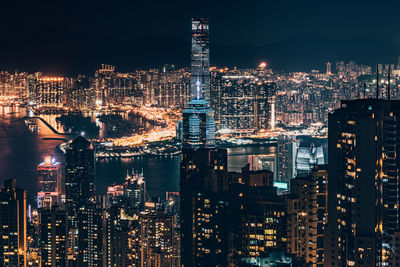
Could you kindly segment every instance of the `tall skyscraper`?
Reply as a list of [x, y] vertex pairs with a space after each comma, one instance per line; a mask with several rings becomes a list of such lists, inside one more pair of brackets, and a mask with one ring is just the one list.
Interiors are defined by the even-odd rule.
[[170, 215], [160, 211], [158, 212], [146, 212], [140, 215], [139, 221], [140, 249], [140, 256], [141, 266], [165, 266], [167, 267], [178, 266], [174, 252], [174, 245], [175, 247], [174, 238], [176, 237], [174, 223], [176, 220], [175, 215]]
[[78, 225], [78, 266], [89, 267], [102, 266], [103, 262], [103, 256], [105, 249], [106, 244], [105, 241], [105, 236], [106, 232], [103, 228], [105, 217], [103, 210], [97, 208], [96, 204], [87, 202], [85, 205], [80, 207], [78, 213], [77, 217]]
[[41, 107], [62, 107], [64, 100], [64, 78], [60, 77], [42, 77], [37, 79], [35, 84], [36, 88], [35, 89], [35, 93], [33, 97], [34, 103]]
[[212, 115], [212, 111], [209, 107], [207, 102], [203, 99], [193, 99], [189, 104], [189, 105], [183, 112], [183, 142], [182, 140], [183, 147], [188, 148], [196, 149], [201, 148], [215, 148], [215, 132], [216, 130], [214, 121]]
[[192, 19], [192, 47], [191, 70], [191, 100], [188, 105], [188, 106], [183, 112], [183, 138], [182, 142], [184, 148], [198, 149], [199, 148], [215, 148], [215, 135], [216, 129], [212, 110], [209, 106], [210, 90], [209, 52], [208, 19], [200, 18], [202, 19]]
[[26, 234], [27, 230], [26, 217], [26, 191], [17, 187], [15, 179], [9, 179], [4, 182], [4, 188], [0, 190], [0, 266], [9, 267], [22, 266], [26, 266], [27, 239]]
[[327, 62], [326, 65], [326, 75], [332, 75], [332, 63], [331, 62]]
[[143, 205], [146, 199], [146, 185], [145, 180], [143, 176], [139, 174], [134, 173], [130, 176], [129, 174], [125, 179], [125, 182], [123, 188], [123, 193], [128, 200], [128, 201], [130, 208], [136, 209], [143, 208]]
[[[80, 253], [85, 247], [85, 244], [79, 242], [84, 234], [78, 227], [85, 218], [88, 211], [84, 209], [94, 201], [94, 173], [95, 155], [91, 143], [84, 138], [80, 136], [73, 140], [66, 152], [66, 174], [65, 179], [66, 201], [66, 208], [68, 216], [68, 258], [71, 263], [75, 262], [78, 263], [81, 255]], [[88, 226], [84, 227], [88, 230]], [[83, 246], [82, 250], [79, 246]]]
[[208, 102], [210, 99], [210, 61], [209, 54], [210, 56], [209, 45], [209, 26], [207, 18], [197, 18], [199, 19], [192, 18], [192, 37], [191, 60], [191, 89], [190, 93], [192, 99], [196, 98], [198, 93], [196, 90], [196, 84], [200, 81], [200, 97], [204, 98]]
[[276, 171], [274, 174], [274, 180], [278, 182], [285, 183], [290, 187], [291, 178], [292, 180], [295, 175], [296, 160], [297, 150], [299, 143], [296, 139], [291, 137], [285, 136], [279, 136], [277, 142], [276, 162], [277, 161], [276, 167]]
[[221, 150], [199, 149], [197, 150], [183, 149], [182, 154], [182, 159], [180, 167], [180, 195], [181, 243], [181, 251], [182, 265], [186, 267], [193, 266], [225, 266], [227, 263], [227, 251], [225, 245], [228, 239], [226, 233], [227, 229], [223, 227], [225, 218], [224, 214], [227, 204], [225, 200], [220, 197], [220, 193], [227, 189], [227, 150]]
[[328, 180], [328, 220], [325, 244], [325, 266], [390, 266], [389, 262], [393, 260], [393, 237], [399, 234], [399, 180], [400, 164], [398, 158], [400, 152], [398, 131], [400, 126], [400, 101], [394, 100], [390, 101], [379, 99], [360, 99], [341, 102], [341, 107], [329, 115], [329, 138], [328, 151], [329, 155]]
[[238, 134], [251, 132], [258, 130], [272, 128], [275, 123], [275, 96], [276, 84], [268, 81], [260, 81], [261, 77], [245, 74], [239, 75], [235, 73], [231, 74], [225, 73], [213, 73], [213, 83], [211, 89], [211, 97], [210, 102], [211, 106], [215, 112], [215, 121], [218, 122], [217, 129], [227, 129]]
[[285, 202], [283, 197], [278, 195], [277, 188], [273, 187], [273, 177], [272, 172], [266, 170], [260, 171], [250, 171], [247, 164], [240, 173], [230, 173], [231, 176], [228, 202], [230, 206], [228, 223], [222, 227], [229, 228], [229, 251], [231, 251], [229, 258], [229, 266], [240, 266], [245, 263], [261, 266], [270, 266], [268, 265], [257, 265], [262, 260], [271, 260], [272, 252], [280, 252], [285, 254], [286, 240]]
[[327, 184], [327, 166], [321, 166], [312, 170], [312, 174], [297, 177], [291, 181], [291, 194], [287, 199], [287, 236], [288, 240], [287, 244], [288, 252], [304, 260], [313, 267], [322, 267], [324, 262], [323, 241], [326, 218]]
[[51, 208], [44, 208], [39, 210], [40, 222], [39, 226], [40, 228], [40, 237], [41, 257], [42, 265], [45, 266], [60, 267], [67, 266], [67, 216], [66, 211], [59, 209], [55, 206]]
[[94, 194], [94, 173], [95, 155], [91, 143], [84, 138], [80, 136], [73, 140], [66, 152], [66, 175], [65, 179], [66, 183], [65, 185], [66, 195], [66, 206], [69, 219], [72, 223], [71, 227], [76, 228], [76, 220], [72, 219], [77, 215], [79, 209], [86, 204], [87, 201], [93, 200]]
[[56, 162], [55, 159], [49, 156], [45, 158], [44, 162], [40, 163], [37, 168], [38, 182], [39, 189], [38, 190], [38, 208], [45, 207], [50, 207], [56, 204], [61, 205], [61, 191], [62, 193], [61, 186], [62, 188], [61, 181], [61, 166], [60, 162]]

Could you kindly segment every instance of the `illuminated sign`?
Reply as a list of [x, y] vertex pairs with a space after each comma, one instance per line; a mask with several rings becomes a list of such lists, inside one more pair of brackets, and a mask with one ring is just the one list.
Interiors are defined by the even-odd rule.
[[45, 157], [45, 165], [51, 165], [52, 162], [52, 158], [50, 157]]
[[279, 189], [288, 189], [288, 184], [283, 182], [275, 182], [273, 183], [274, 187], [275, 187]]

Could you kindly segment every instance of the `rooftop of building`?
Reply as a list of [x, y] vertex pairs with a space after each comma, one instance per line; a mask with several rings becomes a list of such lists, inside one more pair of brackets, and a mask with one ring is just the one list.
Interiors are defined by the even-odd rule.
[[343, 100], [342, 100], [340, 105], [340, 109], [335, 110], [335, 112], [340, 111], [358, 111], [363, 110], [367, 111], [378, 110], [378, 109], [383, 110], [399, 110], [400, 112], [400, 100], [390, 100], [378, 98], [363, 98], [365, 99]]

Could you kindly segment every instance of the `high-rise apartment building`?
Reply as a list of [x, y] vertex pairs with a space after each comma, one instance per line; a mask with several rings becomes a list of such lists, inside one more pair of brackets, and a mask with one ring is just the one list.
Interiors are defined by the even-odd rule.
[[395, 100], [391, 101], [379, 99], [361, 99], [357, 100], [342, 101], [340, 108], [329, 115], [329, 138], [328, 151], [329, 155], [328, 180], [328, 219], [325, 246], [325, 266], [388, 266], [392, 259], [395, 246], [392, 242], [399, 231], [399, 163], [397, 155], [399, 155], [399, 138], [397, 133], [400, 126], [400, 101]]
[[95, 77], [92, 81], [92, 88], [94, 88], [95, 93], [96, 97], [95, 103], [97, 107], [124, 104], [129, 98], [133, 96], [134, 80], [127, 74], [119, 73], [115, 72], [115, 66], [104, 64], [102, 64], [100, 68], [95, 72]]
[[125, 182], [123, 186], [123, 192], [124, 196], [128, 199], [129, 207], [135, 209], [143, 208], [144, 203], [146, 199], [146, 184], [143, 175], [142, 175], [134, 173], [131, 175], [127, 175], [126, 179], [125, 177]]
[[105, 223], [106, 216], [102, 209], [98, 209], [94, 203], [87, 202], [86, 204], [80, 207], [77, 215], [78, 227], [78, 266], [89, 267], [102, 266], [104, 258], [103, 258], [106, 248], [106, 239], [105, 235], [107, 233], [103, 227]]
[[277, 141], [276, 160], [276, 167], [274, 175], [274, 179], [275, 181], [287, 184], [289, 188], [290, 186], [291, 179], [293, 179], [295, 175], [296, 160], [297, 150], [299, 143], [296, 139], [291, 137], [285, 136], [279, 136]]
[[287, 199], [287, 248], [288, 252], [294, 255], [298, 258], [304, 259], [310, 266], [317, 267], [322, 267], [324, 262], [323, 243], [325, 224], [326, 220], [327, 184], [327, 166], [319, 166], [312, 171], [312, 174], [299, 176], [292, 180], [291, 185], [291, 194]]
[[215, 113], [215, 119], [218, 129], [225, 129], [237, 134], [252, 132], [256, 130], [264, 130], [274, 128], [276, 123], [275, 114], [275, 95], [276, 87], [275, 83], [264, 80], [260, 77], [243, 73], [213, 73], [213, 83], [211, 89], [211, 95], [210, 104]]
[[67, 257], [67, 216], [66, 211], [59, 209], [56, 205], [51, 208], [43, 208], [39, 210], [40, 245], [41, 251], [41, 258], [42, 266], [46, 266], [59, 267], [68, 266]]
[[[80, 261], [81, 252], [80, 246], [86, 247], [79, 242], [82, 237], [81, 229], [78, 228], [88, 211], [84, 209], [94, 201], [94, 173], [95, 155], [91, 143], [84, 138], [80, 136], [73, 140], [69, 147], [66, 150], [66, 171], [65, 180], [66, 202], [65, 204], [68, 216], [68, 258], [71, 263]], [[88, 230], [87, 226], [84, 227]]]
[[34, 102], [37, 106], [42, 107], [62, 107], [64, 102], [64, 98], [65, 94], [64, 89], [64, 77], [41, 77], [35, 80], [35, 86], [35, 90], [34, 88], [35, 93], [33, 96]]
[[70, 81], [69, 88], [67, 96], [67, 105], [72, 108], [79, 110], [92, 110], [96, 108], [96, 91], [91, 79], [84, 76], [79, 76], [74, 79], [69, 79]]
[[66, 152], [66, 174], [65, 178], [66, 202], [66, 207], [68, 212], [68, 216], [71, 222], [75, 222], [70, 226], [76, 226], [76, 221], [72, 218], [77, 216], [78, 210], [94, 197], [94, 173], [95, 155], [91, 143], [84, 138], [80, 136], [73, 140]]
[[180, 170], [180, 197], [181, 251], [182, 265], [186, 267], [189, 266], [225, 266], [227, 263], [227, 250], [224, 242], [227, 242], [226, 230], [223, 226], [226, 218], [224, 215], [227, 203], [224, 199], [220, 198], [219, 193], [227, 189], [227, 150], [221, 150], [199, 149], [197, 150], [183, 149]]
[[176, 229], [174, 223], [176, 220], [175, 215], [170, 215], [160, 211], [158, 212], [146, 212], [140, 215], [139, 221], [140, 247], [140, 256], [141, 266], [166, 266], [170, 267], [179, 265], [174, 254], [175, 250], [174, 248], [175, 244], [174, 240], [176, 236]]
[[26, 202], [26, 191], [17, 187], [15, 179], [9, 179], [4, 182], [4, 188], [0, 190], [0, 266], [8, 267], [21, 266], [26, 266], [27, 238], [26, 209], [27, 211]]
[[285, 254], [286, 238], [285, 202], [283, 197], [278, 195], [277, 189], [273, 186], [273, 176], [271, 171], [250, 171], [247, 166], [243, 168], [241, 173], [231, 173], [232, 178], [229, 193], [229, 223], [223, 227], [229, 228], [229, 250], [231, 253], [229, 256], [229, 266], [239, 266], [244, 263], [253, 264], [257, 264], [260, 260], [269, 258], [271, 253], [279, 251]]

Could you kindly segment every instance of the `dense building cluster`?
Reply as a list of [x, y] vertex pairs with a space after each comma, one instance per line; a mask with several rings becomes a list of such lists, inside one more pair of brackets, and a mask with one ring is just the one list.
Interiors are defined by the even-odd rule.
[[[178, 217], [179, 193], [170, 192], [166, 201], [150, 200], [147, 195], [144, 176], [136, 173], [128, 174], [123, 184], [110, 186], [106, 195], [96, 196], [94, 192], [94, 152], [90, 143], [82, 137], [77, 137], [67, 150], [65, 184], [58, 184], [60, 174], [59, 163], [47, 159], [38, 166], [38, 180], [40, 192], [38, 194], [38, 209], [27, 209], [26, 191], [17, 187], [15, 180], [7, 180], [0, 192], [1, 205], [0, 224], [1, 239], [0, 258], [0, 266], [180, 266], [180, 235]], [[43, 190], [58, 193], [50, 195], [48, 201], [44, 201], [48, 194], [42, 194]]]
[[[160, 69], [139, 70], [131, 73], [118, 73], [114, 66], [103, 64], [97, 69], [92, 77], [83, 75], [72, 77], [49, 77], [39, 73], [32, 74], [0, 72], [0, 96], [19, 99], [32, 106], [39, 112], [55, 112], [75, 110], [85, 111], [143, 106], [150, 106], [166, 108], [185, 108], [197, 90], [190, 87], [196, 87], [196, 81], [200, 82], [200, 92], [210, 95], [204, 98], [213, 110], [217, 133], [231, 133], [235, 135], [247, 134], [267, 130], [274, 130], [277, 126], [283, 128], [299, 128], [317, 124], [326, 124], [328, 113], [339, 106], [340, 100], [376, 95], [376, 78], [370, 66], [359, 65], [354, 62], [332, 64], [328, 61], [325, 72], [318, 71], [289, 73], [276, 73], [264, 63], [253, 69], [235, 69], [209, 67], [209, 62], [204, 62], [209, 54], [208, 47], [207, 26], [197, 26], [205, 29], [196, 31], [196, 37], [192, 41], [199, 39], [201, 44], [194, 46], [194, 56], [192, 70], [196, 75], [190, 75], [190, 70], [185, 68], [179, 69], [172, 65], [166, 65]], [[386, 86], [388, 82], [388, 74], [391, 73], [392, 98], [399, 98], [399, 66], [378, 64], [377, 68], [381, 75], [378, 82], [378, 86]], [[380, 95], [386, 98], [386, 91], [381, 91]], [[202, 66], [198, 66], [203, 58]]]
[[[69, 143], [65, 150], [65, 167], [49, 156], [37, 167], [38, 185], [37, 206], [27, 208], [26, 191], [18, 187], [14, 179], [6, 180], [0, 192], [0, 266], [140, 266], [144, 267], [245, 266], [400, 266], [400, 167], [399, 154], [400, 100], [389, 100], [398, 97], [399, 66], [378, 65], [374, 76], [371, 67], [350, 62], [326, 63], [326, 72], [294, 73], [275, 73], [263, 63], [255, 69], [228, 69], [210, 68], [209, 52], [209, 27], [207, 19], [192, 19], [192, 71], [166, 66], [160, 70], [156, 69], [131, 73], [117, 73], [114, 66], [102, 65], [92, 77], [46, 77], [40, 74], [0, 73], [0, 96], [20, 98], [37, 109], [46, 112], [61, 109], [105, 109], [124, 105], [133, 106], [182, 107], [182, 120], [178, 122], [177, 138], [182, 144], [180, 168], [180, 192], [167, 192], [165, 199], [148, 197], [144, 174], [128, 173], [123, 183], [109, 186], [106, 194], [97, 196], [95, 188], [95, 152], [91, 142], [80, 136]], [[238, 135], [285, 128], [299, 128], [314, 124], [328, 124], [328, 151], [326, 140], [282, 135], [274, 138], [276, 149], [273, 155], [250, 155], [246, 165], [236, 172], [228, 170], [228, 151], [216, 145], [216, 132]]]

